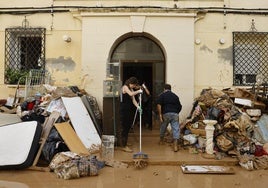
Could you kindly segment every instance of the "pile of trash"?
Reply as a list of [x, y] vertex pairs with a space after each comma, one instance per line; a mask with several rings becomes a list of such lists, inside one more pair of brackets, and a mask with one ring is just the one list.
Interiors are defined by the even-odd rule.
[[87, 176], [96, 176], [98, 175], [98, 171], [105, 166], [105, 163], [97, 160], [96, 156], [80, 156], [75, 153], [68, 151], [64, 152], [61, 152], [56, 154], [51, 161], [49, 165], [50, 170], [54, 172], [58, 178], [65, 179], [65, 180], [70, 179], [74, 179]]
[[239, 164], [244, 168], [248, 170], [261, 169], [268, 169], [268, 116], [266, 113], [266, 103], [258, 100], [257, 96], [245, 89], [238, 88], [233, 91], [229, 89], [223, 90], [219, 90], [210, 88], [202, 90], [200, 96], [196, 98], [189, 116], [183, 124], [181, 128], [182, 130], [183, 145], [190, 145], [195, 147], [202, 152], [205, 152], [206, 142], [206, 125], [203, 120], [216, 120], [215, 128], [213, 136], [213, 148], [216, 159], [220, 159], [227, 155], [239, 158]]
[[[96, 157], [92, 151], [92, 154], [90, 148], [86, 148], [90, 154], [89, 155], [77, 156], [73, 157], [70, 153], [71, 150], [66, 142], [59, 133], [55, 126], [52, 125], [55, 123], [70, 122], [72, 126], [74, 125], [66, 108], [63, 103], [63, 98], [80, 98], [80, 99], [92, 121], [92, 125], [90, 122], [84, 122], [88, 126], [94, 126], [88, 129], [92, 130], [96, 129], [99, 138], [102, 133], [102, 114], [97, 103], [96, 98], [75, 86], [67, 87], [56, 87], [48, 85], [43, 85], [46, 89], [46, 93], [42, 94], [36, 92], [35, 96], [27, 97], [26, 99], [22, 98], [14, 100], [10, 96], [8, 100], [0, 100], [0, 110], [5, 114], [16, 114], [22, 122], [31, 121], [35, 121], [42, 126], [43, 132], [39, 141], [46, 142], [40, 145], [42, 152], [38, 162], [44, 163], [46, 165], [50, 164], [51, 168], [51, 163], [55, 164], [56, 159], [54, 158], [61, 156], [67, 152], [69, 157], [67, 160], [58, 164], [51, 170], [55, 172], [59, 178], [68, 179], [78, 178], [80, 177], [97, 175], [102, 163], [96, 159]], [[61, 114], [52, 122], [48, 122], [51, 115], [55, 111]], [[51, 124], [51, 130], [48, 131], [48, 136], [44, 137], [45, 133], [45, 129], [49, 129], [45, 125]], [[15, 122], [7, 122], [7, 125], [17, 123], [17, 117]], [[79, 105], [74, 99], [73, 105]], [[92, 140], [92, 148], [94, 147], [94, 143]], [[35, 154], [29, 153], [30, 156]], [[70, 138], [74, 141], [73, 137]], [[14, 168], [18, 168], [16, 165]]]

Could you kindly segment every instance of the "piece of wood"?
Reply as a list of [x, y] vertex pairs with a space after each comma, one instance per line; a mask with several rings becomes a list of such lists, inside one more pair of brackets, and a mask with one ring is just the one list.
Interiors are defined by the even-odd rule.
[[45, 144], [51, 130], [54, 124], [60, 116], [60, 113], [55, 111], [54, 110], [46, 120], [43, 125], [42, 136], [41, 134], [40, 142], [40, 146], [35, 158], [35, 159], [31, 167], [28, 168], [31, 170], [37, 170], [44, 171], [48, 171], [46, 168], [42, 167], [38, 167], [37, 164], [41, 155], [42, 151], [43, 148]]
[[252, 92], [245, 90], [247, 89], [241, 88], [235, 88], [234, 91], [234, 97], [237, 98], [247, 99], [250, 100], [254, 100], [255, 96], [254, 95]]
[[70, 124], [69, 122], [65, 122], [61, 123], [57, 123], [56, 122], [55, 127], [66, 144], [70, 150], [71, 151], [77, 154], [84, 154], [89, 155], [90, 153], [81, 141]]
[[[167, 160], [169, 161], [162, 160], [158, 160], [148, 159], [148, 163], [149, 165], [160, 166], [175, 166], [186, 165], [187, 162], [187, 165], [213, 165], [230, 166], [234, 166], [239, 165], [239, 161], [237, 160], [228, 160], [224, 161], [220, 160], [208, 160], [200, 161], [198, 160], [192, 161], [193, 160], [189, 161]], [[120, 160], [120, 161], [130, 165], [133, 164], [133, 160], [128, 159], [130, 160], [125, 159], [127, 160]]]
[[181, 170], [182, 168], [183, 173], [192, 174], [233, 174], [235, 173], [233, 168], [231, 167], [225, 166], [207, 165], [181, 165]]

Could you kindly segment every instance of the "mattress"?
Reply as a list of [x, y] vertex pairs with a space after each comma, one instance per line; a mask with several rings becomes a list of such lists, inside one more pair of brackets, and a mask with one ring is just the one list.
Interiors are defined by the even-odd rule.
[[92, 120], [99, 135], [100, 137], [102, 134], [102, 130], [101, 126], [98, 121], [96, 115], [95, 117], [94, 111], [95, 111], [99, 110], [97, 108], [99, 107], [92, 105], [93, 101], [94, 100], [91, 100], [88, 96], [84, 95], [81, 98], [81, 99], [87, 110]]
[[42, 126], [36, 121], [26, 121], [28, 122], [23, 122], [0, 126], [0, 169], [22, 169], [31, 166], [34, 160], [39, 147], [39, 143], [42, 131]]
[[76, 133], [81, 140], [85, 147], [90, 150], [91, 153], [93, 153], [100, 150], [101, 144], [101, 140], [99, 135], [91, 118], [89, 114], [80, 97], [61, 97], [62, 100], [67, 112], [70, 119], [73, 127]]

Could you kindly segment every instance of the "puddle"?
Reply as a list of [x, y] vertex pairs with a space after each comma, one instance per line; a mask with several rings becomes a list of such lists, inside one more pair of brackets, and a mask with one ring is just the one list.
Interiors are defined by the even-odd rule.
[[26, 184], [22, 183], [8, 181], [4, 181], [0, 180], [0, 188], [29, 188]]

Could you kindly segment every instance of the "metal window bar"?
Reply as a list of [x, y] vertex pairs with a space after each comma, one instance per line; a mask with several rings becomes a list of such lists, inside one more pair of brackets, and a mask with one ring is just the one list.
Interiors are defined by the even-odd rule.
[[[45, 70], [45, 36], [46, 28], [16, 27], [13, 28], [6, 28], [5, 33], [5, 70], [27, 71], [31, 69], [40, 69]], [[5, 83], [9, 82], [7, 75], [5, 73]]]
[[233, 85], [238, 86], [252, 86], [257, 82], [256, 78], [259, 76], [263, 77], [263, 83], [268, 83], [268, 32], [233, 32], [233, 62], [234, 66], [233, 73]]
[[45, 94], [45, 89], [44, 84], [49, 84], [50, 82], [50, 75], [48, 71], [44, 70], [41, 70], [33, 69], [29, 71], [29, 75], [26, 77], [25, 88], [25, 99], [35, 96], [38, 93], [42, 95], [44, 92]]

